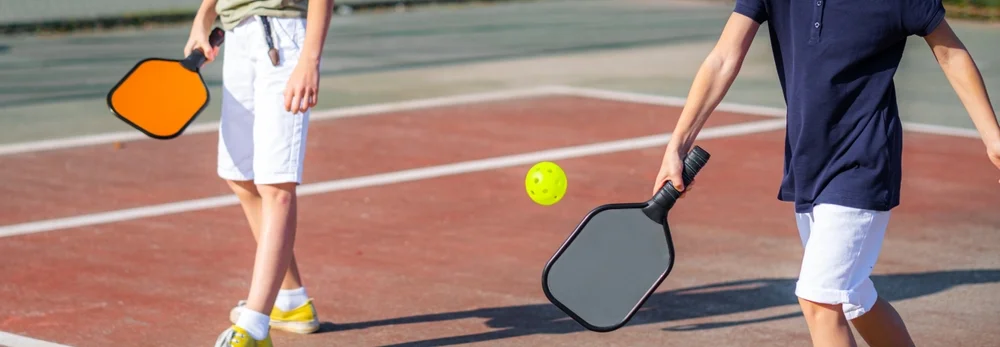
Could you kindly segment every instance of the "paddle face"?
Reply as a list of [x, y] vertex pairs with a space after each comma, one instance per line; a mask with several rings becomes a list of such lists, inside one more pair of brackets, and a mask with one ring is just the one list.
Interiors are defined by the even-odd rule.
[[208, 89], [199, 73], [185, 68], [179, 60], [173, 60], [153, 58], [141, 61], [130, 71], [108, 95], [108, 104], [113, 113], [122, 120], [153, 138], [166, 139], [178, 136], [208, 104], [209, 98]]
[[[112, 88], [107, 97], [107, 103], [112, 112], [120, 119], [149, 136], [158, 139], [170, 139], [180, 135], [183, 131], [207, 105], [209, 101], [209, 92], [199, 70], [206, 60], [205, 53], [197, 49], [183, 60], [151, 58], [139, 62]], [[214, 48], [222, 44], [224, 40], [224, 30], [216, 27], [208, 37], [209, 44]]]
[[614, 330], [622, 326], [629, 320], [667, 275], [672, 267], [674, 258], [673, 247], [666, 224], [661, 225], [648, 217], [642, 210], [645, 204], [614, 204], [600, 207], [589, 213], [548, 264], [543, 275], [543, 288], [551, 301], [589, 330], [604, 332]]
[[[592, 331], [607, 332], [624, 326], [668, 275], [674, 264], [674, 250], [666, 214], [681, 195], [668, 181], [650, 200], [640, 203], [603, 205], [589, 212], [543, 269], [542, 288], [549, 300], [583, 326]], [[709, 154], [699, 147], [695, 147], [684, 161], [682, 177], [685, 184], [690, 184], [697, 173], [708, 162]]]

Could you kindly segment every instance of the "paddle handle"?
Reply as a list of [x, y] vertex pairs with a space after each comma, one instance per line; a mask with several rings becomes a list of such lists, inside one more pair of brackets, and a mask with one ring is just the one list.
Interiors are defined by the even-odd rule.
[[[661, 189], [647, 202], [647, 206], [643, 208], [643, 212], [654, 221], [660, 224], [664, 223], [666, 215], [669, 210], [674, 204], [681, 194], [676, 189], [670, 181], [667, 181]], [[710, 154], [696, 145], [685, 158], [682, 176], [685, 187], [691, 183], [697, 174], [708, 161], [710, 157]]]
[[[185, 59], [181, 61], [181, 65], [190, 71], [197, 72], [207, 59], [204, 52], [200, 49], [194, 49]], [[209, 42], [212, 48], [220, 46], [224, 41], [225, 33], [223, 29], [217, 27], [210, 33]]]

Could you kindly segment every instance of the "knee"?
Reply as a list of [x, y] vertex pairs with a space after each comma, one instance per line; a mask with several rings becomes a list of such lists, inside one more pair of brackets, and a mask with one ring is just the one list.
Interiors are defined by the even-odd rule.
[[258, 199], [261, 197], [259, 192], [255, 184], [251, 181], [239, 181], [227, 180], [228, 185], [235, 194], [241, 201], [245, 201], [251, 199]]
[[822, 324], [836, 324], [846, 321], [843, 311], [843, 304], [830, 304], [820, 303], [800, 298], [798, 300], [804, 316], [808, 321], [815, 322]]
[[288, 184], [273, 184], [275, 185], [268, 184], [260, 185], [256, 188], [260, 193], [261, 198], [277, 204], [284, 205], [291, 204], [295, 196], [295, 183], [290, 183]]

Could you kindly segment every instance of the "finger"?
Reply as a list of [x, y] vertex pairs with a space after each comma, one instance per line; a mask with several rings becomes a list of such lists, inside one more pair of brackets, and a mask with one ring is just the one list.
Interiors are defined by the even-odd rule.
[[683, 198], [687, 192], [688, 192], [694, 189], [695, 180], [693, 178], [692, 180], [685, 185], [685, 184], [681, 183], [682, 187], [682, 188], [678, 190], [680, 193], [680, 197]]
[[206, 58], [206, 62], [211, 62], [214, 58], [212, 54], [213, 48], [209, 45], [205, 43], [201, 43], [198, 48], [202, 51], [202, 53]]
[[681, 192], [680, 196], [681, 198], [685, 197], [685, 195], [693, 190], [695, 188], [690, 184], [688, 184], [683, 192]]
[[301, 99], [300, 110], [304, 112], [309, 106], [310, 108], [311, 99], [311, 95], [310, 91], [307, 89], [303, 91]]
[[682, 181], [683, 180], [680, 180], [672, 179], [671, 182], [674, 187], [677, 191], [682, 193], [684, 192], [686, 188]]
[[292, 98], [291, 107], [291, 111], [294, 115], [295, 114], [299, 113], [302, 101], [301, 91], [299, 91], [294, 94]]
[[681, 191], [676, 189], [676, 187], [673, 183], [673, 181], [669, 177], [665, 177], [665, 178], [658, 180], [656, 186], [655, 184], [653, 193], [654, 195], [658, 193], [660, 191], [666, 188], [669, 183], [672, 187], [673, 185], [675, 189], [676, 190], [680, 192]]
[[285, 109], [287, 112], [291, 112], [291, 107], [292, 97], [293, 95], [291, 91], [291, 88], [286, 87], [286, 89], [284, 93], [284, 103]]
[[213, 61], [217, 58], [219, 51], [219, 47], [214, 47], [208, 52], [211, 52], [205, 56], [207, 56], [209, 61]]
[[309, 107], [311, 108], [315, 107], [318, 103], [318, 93], [314, 91], [310, 96], [309, 100], [310, 102]]
[[298, 113], [305, 112], [307, 103], [308, 103], [308, 96], [307, 92], [304, 88], [299, 94], [299, 102], [296, 103], [296, 106], [298, 106]]

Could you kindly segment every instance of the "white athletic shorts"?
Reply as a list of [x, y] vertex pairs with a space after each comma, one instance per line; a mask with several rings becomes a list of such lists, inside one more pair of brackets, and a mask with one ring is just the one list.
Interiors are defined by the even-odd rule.
[[814, 302], [833, 305], [843, 304], [843, 312], [848, 320], [859, 317], [871, 309], [878, 297], [870, 276], [879, 254], [890, 215], [890, 211], [869, 211], [828, 204], [820, 204], [815, 206], [811, 213], [797, 213], [796, 218], [801, 240], [804, 247], [804, 254], [795, 293], [800, 298]]
[[249, 17], [232, 30], [227, 32], [224, 45], [223, 90], [218, 148], [218, 175], [224, 179], [240, 181], [253, 181], [257, 184], [301, 183], [309, 116], [309, 111], [292, 114], [284, 109], [284, 91], [288, 80], [297, 63], [304, 42], [306, 22], [304, 18], [269, 18], [272, 41], [281, 58], [278, 66], [272, 65], [260, 17]]

